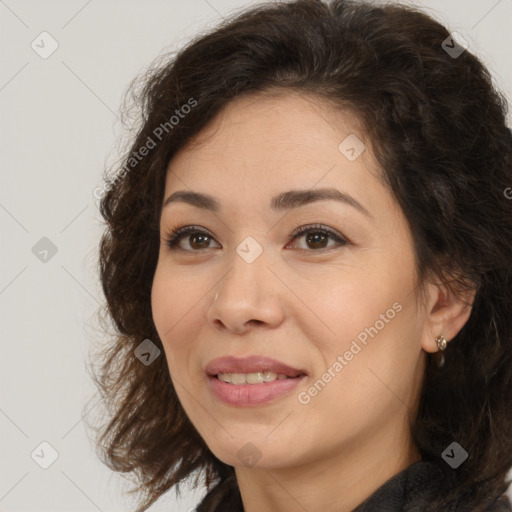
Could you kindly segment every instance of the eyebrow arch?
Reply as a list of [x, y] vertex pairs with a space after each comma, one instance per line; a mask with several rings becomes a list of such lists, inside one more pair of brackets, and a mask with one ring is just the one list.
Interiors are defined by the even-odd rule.
[[[334, 188], [321, 188], [323, 189], [301, 190], [293, 190], [282, 193], [272, 198], [270, 206], [273, 211], [280, 211], [300, 207], [321, 200], [334, 200], [342, 202], [353, 207], [368, 217], [373, 219], [373, 217], [365, 207], [349, 194], [338, 190]], [[170, 195], [164, 202], [163, 207], [175, 202], [184, 202], [200, 208], [215, 212], [220, 211], [220, 204], [217, 199], [210, 195], [191, 191], [181, 190]]]

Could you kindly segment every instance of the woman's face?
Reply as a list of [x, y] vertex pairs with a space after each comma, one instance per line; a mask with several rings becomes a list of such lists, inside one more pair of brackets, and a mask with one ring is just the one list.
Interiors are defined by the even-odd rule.
[[[412, 237], [406, 221], [390, 192], [376, 177], [379, 171], [369, 142], [352, 116], [334, 111], [321, 101], [291, 93], [278, 98], [255, 95], [234, 101], [203, 131], [202, 145], [181, 150], [170, 163], [166, 181], [165, 200], [178, 191], [210, 195], [219, 207], [214, 211], [210, 203], [182, 196], [164, 205], [161, 218], [161, 244], [152, 292], [153, 319], [163, 344], [172, 381], [184, 410], [213, 453], [228, 465], [270, 468], [295, 466], [337, 454], [344, 457], [359, 450], [389, 452], [404, 448], [404, 436], [408, 436], [406, 415], [412, 413], [423, 374], [426, 350], [435, 352], [434, 333], [417, 301], [418, 291]], [[235, 375], [231, 384], [206, 373], [214, 359], [231, 356], [240, 359], [252, 356], [272, 358], [306, 374], [292, 379], [293, 372], [272, 366], [281, 376], [273, 382], [274, 375], [264, 372], [268, 362], [231, 368], [219, 366], [211, 371], [229, 381], [229, 373], [250, 373], [250, 383], [241, 384], [245, 375]], [[202, 233], [181, 235], [172, 249], [166, 242], [173, 229], [192, 225]], [[340, 199], [314, 199], [324, 188], [336, 191]], [[309, 228], [293, 240], [297, 228]], [[273, 207], [274, 199], [284, 194], [284, 198]]]

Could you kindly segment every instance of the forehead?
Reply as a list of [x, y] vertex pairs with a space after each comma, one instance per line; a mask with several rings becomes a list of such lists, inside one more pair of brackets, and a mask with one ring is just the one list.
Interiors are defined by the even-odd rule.
[[[162, 221], [169, 218], [170, 212], [212, 212], [220, 218], [229, 220], [230, 224], [265, 223], [272, 225], [277, 217], [283, 217], [285, 208], [274, 208], [281, 201], [290, 208], [298, 207], [303, 199], [292, 193], [331, 189], [345, 195], [345, 206], [341, 206], [341, 202], [305, 200], [304, 204], [314, 204], [315, 212], [327, 215], [348, 216], [357, 224], [361, 218], [374, 224], [372, 229], [384, 233], [395, 230], [404, 222], [403, 214], [390, 189], [381, 178], [383, 174], [374, 156], [371, 142], [361, 129], [361, 124], [353, 113], [334, 108], [332, 104], [300, 94], [272, 97], [264, 95], [253, 95], [230, 102], [194, 139], [177, 153], [169, 163], [166, 180]], [[177, 193], [196, 194], [196, 198], [167, 202]], [[210, 205], [217, 203], [217, 208], [201, 206], [192, 210], [207, 194]], [[359, 153], [352, 158], [346, 153], [347, 140]], [[363, 209], [350, 204], [353, 198]], [[353, 146], [356, 139], [363, 147]]]
[[[173, 173], [187, 173], [188, 178], [215, 181], [220, 176], [236, 178], [243, 175], [247, 181], [255, 173], [261, 186], [267, 178], [287, 180], [305, 178], [303, 185], [314, 186], [309, 180], [319, 178], [334, 166], [347, 175], [356, 170], [370, 172], [377, 176], [380, 172], [372, 154], [370, 141], [366, 140], [358, 118], [349, 111], [343, 111], [324, 100], [295, 92], [269, 91], [235, 99], [227, 104], [193, 139], [174, 156], [167, 169]], [[353, 149], [353, 145], [360, 155], [351, 162], [347, 157]]]

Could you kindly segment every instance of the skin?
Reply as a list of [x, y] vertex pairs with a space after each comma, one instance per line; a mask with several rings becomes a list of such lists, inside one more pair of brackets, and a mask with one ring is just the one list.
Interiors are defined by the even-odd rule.
[[[426, 352], [437, 352], [436, 336], [442, 334], [450, 341], [469, 319], [468, 297], [456, 297], [443, 286], [426, 282], [424, 303], [419, 298], [412, 237], [407, 221], [388, 189], [378, 178], [380, 171], [370, 146], [355, 117], [344, 111], [338, 111], [316, 98], [289, 92], [274, 97], [261, 93], [233, 101], [200, 133], [194, 144], [181, 149], [169, 164], [164, 199], [177, 190], [191, 190], [215, 196], [222, 206], [216, 214], [179, 201], [163, 208], [160, 227], [162, 239], [152, 292], [153, 320], [163, 344], [172, 381], [185, 412], [212, 452], [225, 463], [234, 466], [246, 512], [272, 511], [349, 512], [393, 476], [421, 458], [409, 436], [408, 421], [414, 417], [426, 362]], [[309, 372], [306, 381], [288, 395], [257, 407], [237, 407], [219, 402], [209, 391], [204, 369], [209, 360], [226, 355], [242, 356], [264, 354]], [[269, 198], [291, 189], [315, 189], [329, 186], [350, 194], [369, 211], [371, 218], [350, 205], [332, 200], [319, 201], [287, 211], [271, 212]], [[373, 325], [397, 301], [403, 308], [364, 346], [306, 405], [298, 400], [298, 393], [306, 391], [347, 351], [358, 334]], [[336, 231], [350, 242], [342, 246], [331, 238], [308, 242], [307, 233], [292, 241], [290, 236], [297, 227], [319, 223]], [[179, 244], [181, 251], [167, 247], [166, 238], [174, 227], [198, 225], [212, 238], [203, 239], [186, 234]], [[349, 161], [337, 147], [351, 133], [366, 144], [366, 149], [355, 161]], [[235, 250], [248, 235], [254, 238], [264, 251], [253, 263], [247, 263]], [[253, 466], [236, 455], [249, 441], [259, 459]]]

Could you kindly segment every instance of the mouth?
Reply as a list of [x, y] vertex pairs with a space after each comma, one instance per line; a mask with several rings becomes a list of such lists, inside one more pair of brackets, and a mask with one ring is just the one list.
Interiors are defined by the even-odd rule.
[[[300, 376], [293, 377], [285, 376], [264, 382], [260, 382], [252, 384], [246, 383], [236, 384], [222, 380], [219, 375], [213, 376], [208, 376], [208, 388], [213, 397], [225, 404], [236, 407], [248, 407], [261, 406], [285, 398], [290, 395], [293, 390], [303, 382], [308, 377], [303, 374]], [[245, 374], [233, 374], [230, 379], [235, 375], [240, 375], [245, 379]]]
[[308, 374], [305, 370], [293, 367], [277, 360], [261, 356], [252, 356], [241, 359], [230, 356], [211, 361], [206, 367], [205, 371], [208, 378], [208, 387], [214, 397], [226, 404], [239, 407], [245, 407], [262, 405], [290, 394], [292, 390], [307, 378]]
[[245, 382], [251, 384], [272, 381], [277, 379], [293, 378], [307, 374], [306, 370], [293, 367], [279, 360], [263, 356], [251, 356], [240, 358], [232, 356], [227, 356], [212, 360], [206, 365], [205, 372], [210, 376], [219, 376], [222, 380], [234, 378], [234, 384], [242, 384]]
[[296, 379], [303, 377], [304, 373], [294, 376], [290, 376], [285, 374], [268, 371], [258, 371], [260, 372], [244, 373], [220, 373], [213, 376], [223, 382], [234, 385], [252, 385], [273, 382], [277, 380]]

